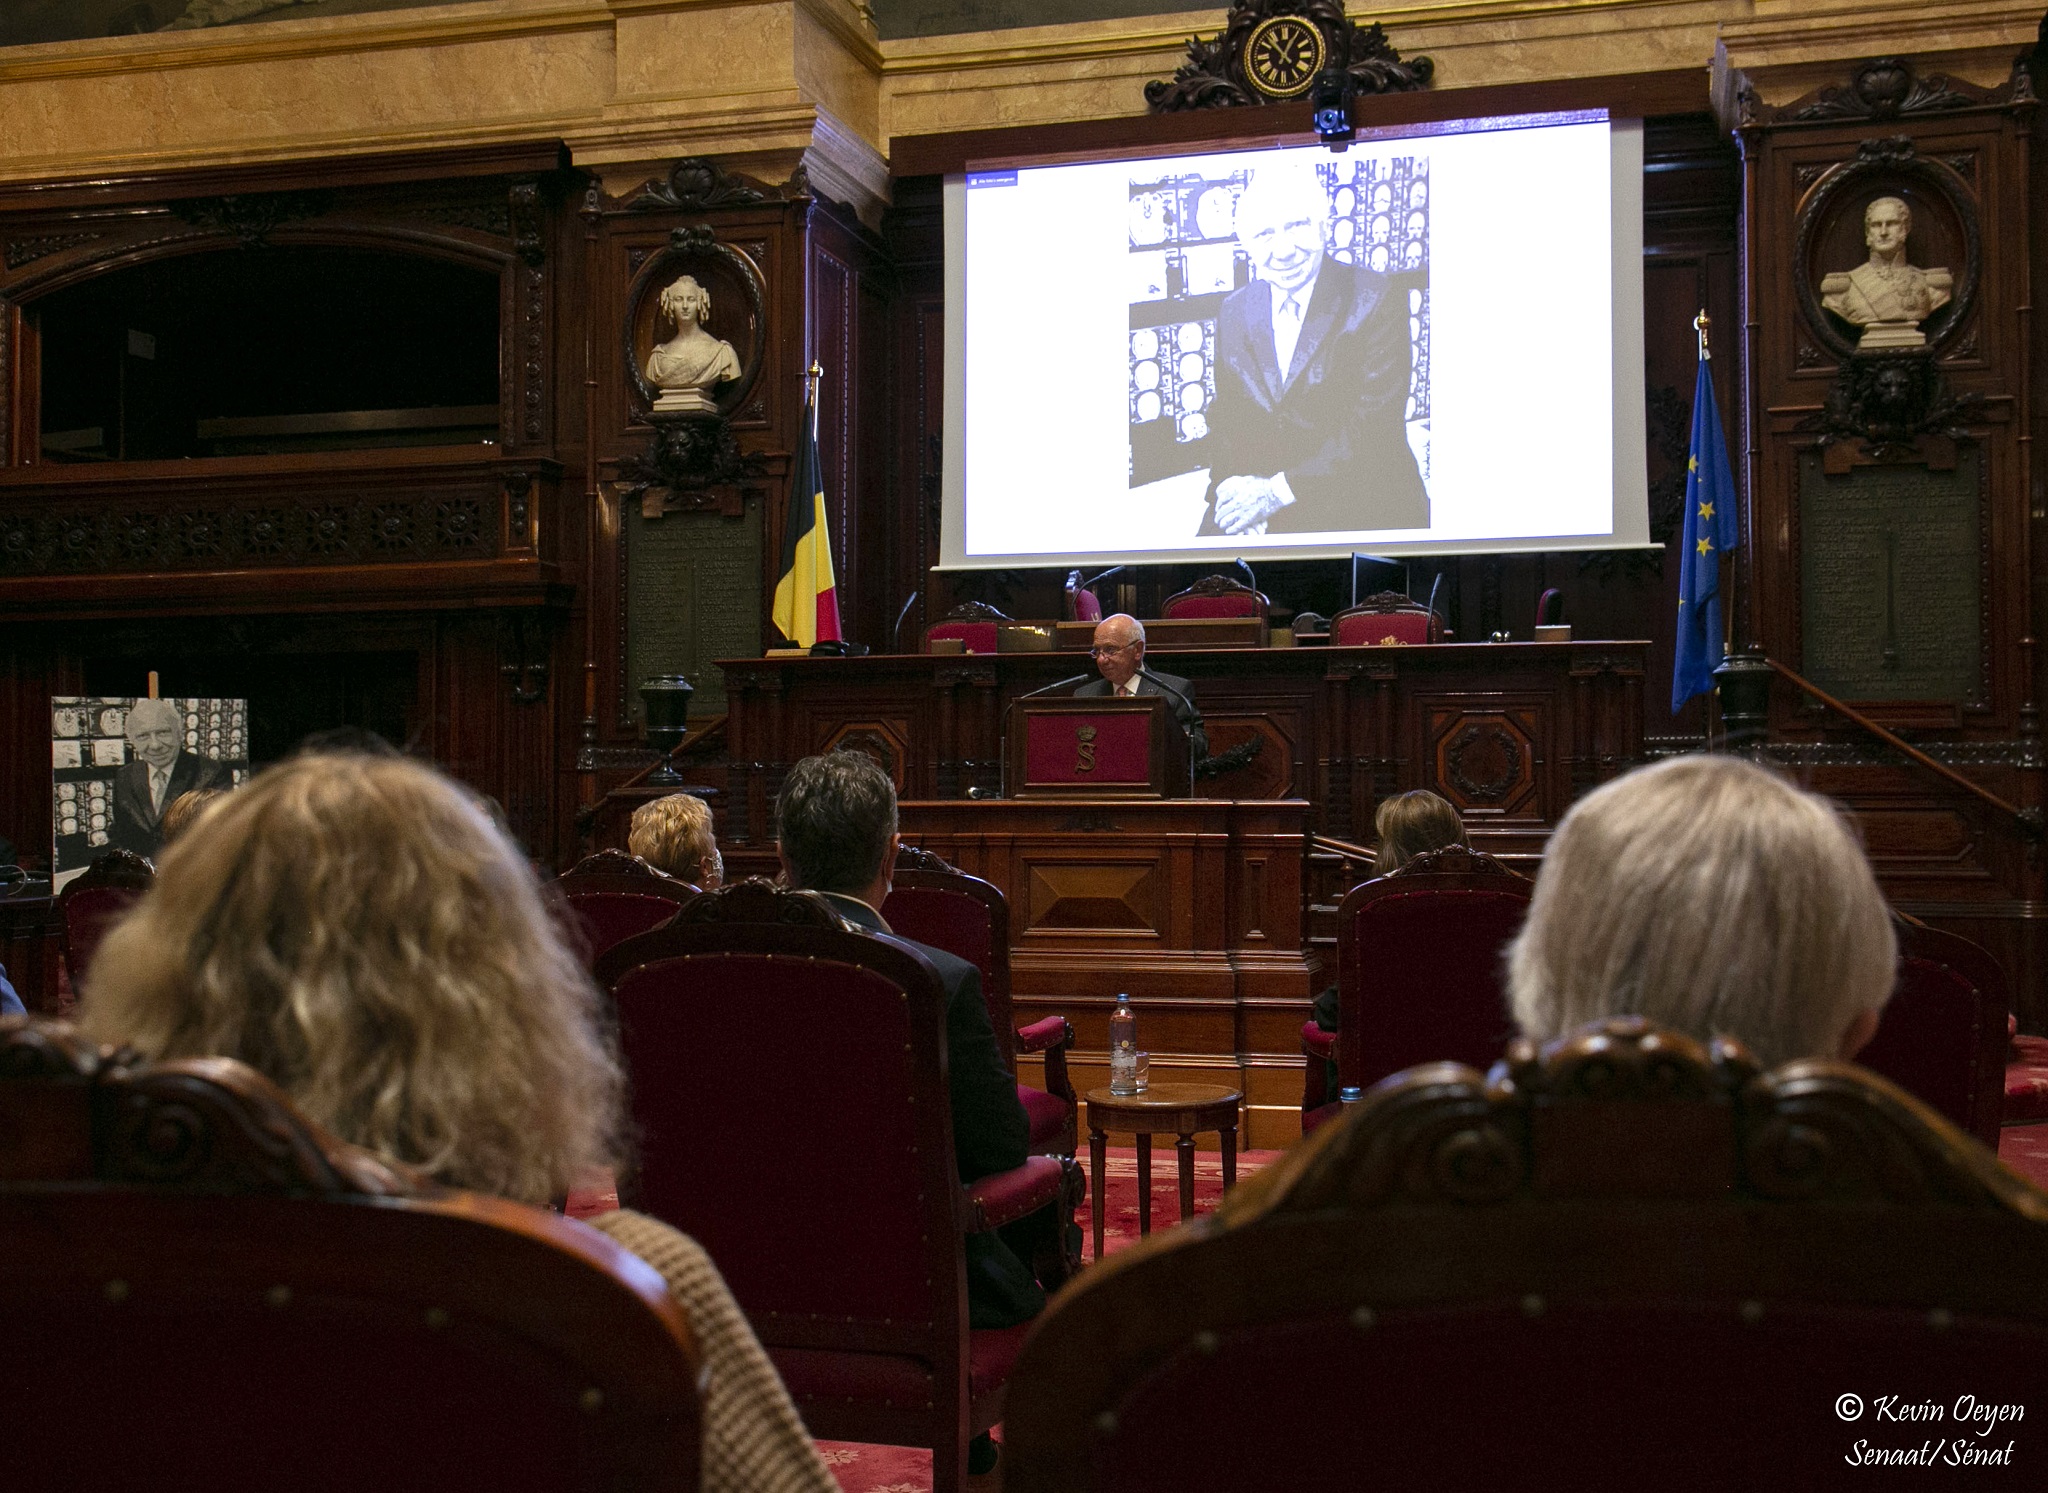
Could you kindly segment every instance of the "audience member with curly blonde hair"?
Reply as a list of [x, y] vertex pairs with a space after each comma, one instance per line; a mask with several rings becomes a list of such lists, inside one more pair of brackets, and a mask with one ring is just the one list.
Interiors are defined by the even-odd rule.
[[1744, 759], [1691, 754], [1631, 773], [1587, 795], [1570, 810], [1549, 842], [1525, 925], [1509, 952], [1512, 1011], [1526, 1036], [1546, 1041], [1603, 1016], [1638, 1015], [1699, 1038], [1733, 1037], [1769, 1066], [1807, 1057], [1851, 1057], [1872, 1037], [1895, 980], [1896, 942], [1886, 904], [1854, 833], [1829, 802]]
[[657, 869], [706, 891], [717, 888], [723, 882], [723, 860], [716, 845], [711, 811], [702, 798], [680, 792], [645, 803], [631, 817], [628, 839], [628, 851]]
[[[153, 1059], [216, 1055], [241, 1059], [283, 1086], [306, 1114], [341, 1137], [418, 1168], [444, 1183], [546, 1206], [590, 1170], [619, 1164], [624, 1083], [601, 1013], [601, 996], [544, 906], [534, 874], [465, 789], [412, 760], [353, 755], [304, 755], [271, 768], [213, 805], [163, 854], [154, 886], [104, 940], [84, 994], [83, 1025], [93, 1037], [130, 1043]], [[624, 1211], [592, 1220], [662, 1270], [707, 1355], [703, 1483], [707, 1489], [835, 1493], [836, 1485], [714, 1265], [690, 1239], [650, 1218]]]

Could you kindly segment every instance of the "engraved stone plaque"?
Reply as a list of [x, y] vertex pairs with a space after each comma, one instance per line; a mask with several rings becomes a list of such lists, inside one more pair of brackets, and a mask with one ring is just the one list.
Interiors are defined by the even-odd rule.
[[679, 673], [688, 677], [696, 689], [691, 711], [693, 727], [726, 710], [723, 673], [713, 665], [718, 658], [757, 657], [761, 651], [762, 519], [760, 503], [748, 503], [740, 519], [713, 513], [679, 513], [649, 520], [631, 503], [622, 514], [627, 551], [628, 623], [626, 690], [636, 720], [640, 709], [634, 692], [639, 680], [654, 674]]
[[1981, 692], [1981, 452], [1965, 446], [1953, 472], [1915, 466], [1859, 467], [1837, 477], [1824, 474], [1820, 452], [1806, 452], [1799, 459], [1803, 673], [1827, 691], [1850, 701], [1978, 702]]

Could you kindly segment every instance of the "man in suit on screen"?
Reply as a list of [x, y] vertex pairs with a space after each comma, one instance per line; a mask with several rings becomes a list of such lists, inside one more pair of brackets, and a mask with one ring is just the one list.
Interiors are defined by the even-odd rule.
[[109, 835], [109, 845], [152, 858], [163, 848], [162, 821], [165, 809], [184, 793], [226, 786], [226, 770], [218, 760], [184, 750], [185, 722], [182, 712], [169, 700], [145, 699], [134, 702], [123, 726], [134, 757], [115, 776], [113, 792], [113, 820]]
[[1218, 314], [1215, 394], [1205, 449], [1210, 473], [1209, 504], [1199, 534], [1256, 535], [1428, 527], [1429, 501], [1404, 428], [1412, 362], [1405, 294], [1385, 276], [1327, 254], [1330, 201], [1312, 168], [1272, 166], [1257, 172], [1237, 203], [1237, 236], [1258, 278], [1227, 296]]
[[1205, 720], [1193, 703], [1191, 683], [1186, 679], [1149, 670], [1144, 666], [1145, 636], [1143, 625], [1130, 615], [1117, 614], [1104, 618], [1094, 630], [1092, 654], [1101, 677], [1080, 686], [1073, 692], [1077, 697], [1166, 695], [1179, 724], [1190, 742], [1195, 763], [1209, 756]]

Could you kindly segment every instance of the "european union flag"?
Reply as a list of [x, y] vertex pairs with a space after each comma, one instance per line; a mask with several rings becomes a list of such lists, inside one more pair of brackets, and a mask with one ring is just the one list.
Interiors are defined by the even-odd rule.
[[1677, 637], [1672, 688], [1672, 709], [1675, 714], [1690, 698], [1713, 690], [1713, 671], [1723, 658], [1723, 633], [1719, 593], [1720, 555], [1733, 550], [1738, 541], [1736, 494], [1707, 359], [1699, 359], [1688, 466]]

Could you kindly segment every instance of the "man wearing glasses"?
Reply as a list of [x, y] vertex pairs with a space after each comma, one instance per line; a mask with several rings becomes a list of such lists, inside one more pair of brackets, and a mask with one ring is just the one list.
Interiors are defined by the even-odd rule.
[[1145, 635], [1142, 624], [1127, 614], [1115, 614], [1104, 618], [1094, 630], [1092, 655], [1101, 677], [1074, 690], [1077, 697], [1166, 695], [1176, 718], [1191, 742], [1194, 760], [1198, 763], [1209, 755], [1204, 719], [1192, 703], [1190, 682], [1184, 678], [1150, 671], [1144, 667]]

